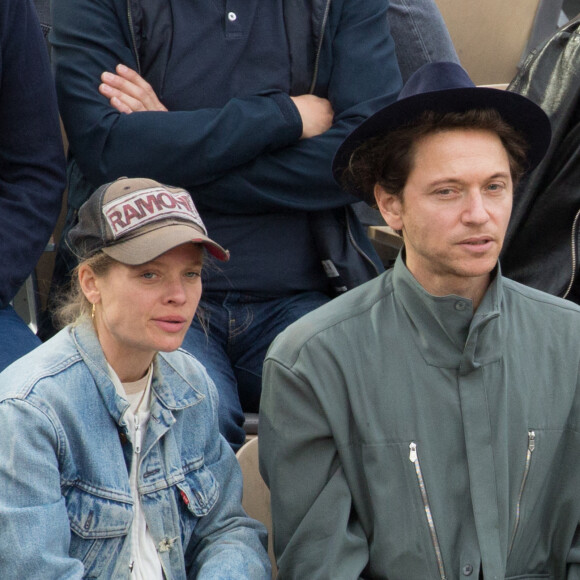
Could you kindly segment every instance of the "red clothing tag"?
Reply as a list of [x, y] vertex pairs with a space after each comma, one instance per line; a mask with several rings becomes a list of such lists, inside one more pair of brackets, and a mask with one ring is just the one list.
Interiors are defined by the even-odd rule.
[[186, 506], [189, 505], [189, 500], [186, 494], [183, 490], [180, 490], [180, 493], [183, 500]]

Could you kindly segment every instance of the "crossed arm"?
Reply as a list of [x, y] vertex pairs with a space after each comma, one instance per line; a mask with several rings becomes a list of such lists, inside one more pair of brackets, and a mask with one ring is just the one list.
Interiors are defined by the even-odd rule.
[[[395, 98], [400, 88], [400, 77], [386, 17], [387, 4], [382, 0], [343, 0], [333, 3], [331, 28], [326, 36], [324, 78], [320, 81], [328, 101], [312, 95], [291, 96], [278, 90], [267, 90], [254, 95], [232, 98], [221, 107], [190, 110], [174, 110], [142, 85], [130, 82], [131, 89], [115, 93], [114, 81], [127, 80], [117, 67], [120, 63], [137, 71], [137, 62], [127, 35], [126, 6], [123, 0], [55, 0], [53, 7], [54, 26], [52, 40], [56, 79], [63, 119], [73, 154], [84, 176], [95, 185], [123, 175], [143, 175], [187, 188], [201, 207], [236, 214], [292, 210], [313, 211], [336, 208], [357, 201], [334, 183], [330, 166], [335, 150], [346, 135], [364, 118]], [[104, 71], [115, 71], [117, 78], [101, 79]]]
[[[134, 112], [157, 111], [169, 111], [159, 99], [150, 84], [136, 72], [123, 64], [119, 64], [115, 69], [116, 73], [104, 72], [101, 76], [100, 93], [107, 98], [112, 106], [121, 113], [130, 114]], [[334, 114], [330, 100], [311, 94], [290, 97], [297, 109], [302, 122], [302, 138], [309, 138], [320, 135], [331, 128]]]

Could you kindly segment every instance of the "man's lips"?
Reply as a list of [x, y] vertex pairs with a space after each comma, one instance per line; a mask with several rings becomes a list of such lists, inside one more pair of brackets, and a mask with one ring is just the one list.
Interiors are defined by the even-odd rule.
[[473, 244], [482, 244], [491, 241], [491, 237], [487, 237], [475, 238], [471, 238], [463, 241], [462, 243]]
[[494, 241], [493, 237], [489, 236], [475, 236], [464, 239], [458, 244], [471, 251], [480, 252], [486, 251], [493, 245]]

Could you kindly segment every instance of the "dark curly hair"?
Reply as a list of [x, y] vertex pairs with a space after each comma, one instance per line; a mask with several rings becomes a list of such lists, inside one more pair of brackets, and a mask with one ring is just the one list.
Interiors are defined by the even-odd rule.
[[426, 111], [412, 121], [384, 135], [371, 138], [356, 149], [351, 156], [349, 164], [342, 174], [342, 183], [347, 190], [358, 189], [372, 194], [375, 184], [381, 185], [386, 192], [401, 196], [414, 162], [415, 145], [419, 139], [429, 134], [458, 129], [488, 130], [497, 134], [507, 152], [514, 189], [526, 171], [528, 146], [524, 137], [503, 119], [495, 109], [476, 109], [460, 113], [438, 113], [431, 111]]

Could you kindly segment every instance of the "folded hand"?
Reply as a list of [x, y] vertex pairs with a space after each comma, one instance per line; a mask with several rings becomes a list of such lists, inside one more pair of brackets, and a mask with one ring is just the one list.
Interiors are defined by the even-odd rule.
[[139, 74], [125, 65], [119, 64], [116, 68], [116, 74], [108, 72], [104, 72], [101, 76], [102, 83], [99, 87], [99, 92], [104, 96], [108, 98], [111, 105], [120, 112], [128, 114], [139, 111], [167, 111], [167, 109], [160, 101], [149, 83], [142, 78]]

